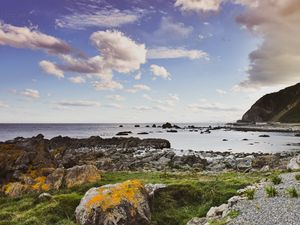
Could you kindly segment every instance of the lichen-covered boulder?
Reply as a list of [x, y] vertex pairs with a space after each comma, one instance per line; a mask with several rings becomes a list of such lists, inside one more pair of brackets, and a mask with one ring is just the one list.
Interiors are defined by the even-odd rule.
[[83, 185], [81, 184], [91, 183], [95, 182], [101, 178], [100, 173], [100, 172], [95, 166], [91, 165], [85, 165], [81, 166], [76, 166], [66, 170], [65, 181], [66, 187], [69, 188], [76, 186]]
[[148, 195], [144, 186], [139, 180], [130, 180], [122, 183], [111, 185], [107, 185], [97, 188], [90, 189], [85, 195], [76, 209], [75, 214], [77, 222], [82, 225], [149, 225], [151, 215], [148, 200]]

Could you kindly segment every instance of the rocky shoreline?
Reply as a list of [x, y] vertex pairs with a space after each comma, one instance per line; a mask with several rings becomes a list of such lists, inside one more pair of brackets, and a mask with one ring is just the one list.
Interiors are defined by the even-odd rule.
[[[159, 139], [117, 138], [104, 139], [100, 137], [92, 137], [85, 139], [77, 139], [59, 136], [49, 140], [44, 138], [42, 134], [31, 138], [23, 138], [19, 137], [13, 140], [0, 143], [0, 183], [3, 188], [12, 183], [24, 184], [33, 186], [36, 185], [41, 186], [48, 183], [47, 188], [57, 185], [58, 180], [62, 186], [62, 180], [65, 179], [66, 172], [74, 170], [74, 176], [80, 176], [80, 173], [88, 173], [93, 170], [95, 175], [99, 171], [141, 171], [145, 172], [162, 171], [178, 172], [187, 171], [198, 171], [213, 172], [230, 171], [249, 172], [254, 171], [280, 169], [286, 169], [289, 163], [297, 164], [298, 159], [294, 159], [300, 152], [285, 152], [273, 154], [261, 153], [240, 153], [204, 151], [192, 151], [182, 152], [171, 148], [170, 144], [167, 140]], [[82, 183], [95, 180], [87, 176], [82, 181]], [[92, 168], [85, 168], [92, 165]]]

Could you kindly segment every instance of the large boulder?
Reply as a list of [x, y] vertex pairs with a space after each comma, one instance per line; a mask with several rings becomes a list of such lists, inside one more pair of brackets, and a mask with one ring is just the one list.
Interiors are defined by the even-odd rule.
[[143, 184], [137, 180], [130, 180], [122, 183], [111, 185], [107, 185], [97, 188], [93, 188], [88, 191], [82, 199], [79, 206], [76, 209], [75, 214], [77, 223], [84, 225], [149, 225], [151, 215], [148, 200], [148, 195]]
[[81, 166], [76, 166], [66, 170], [65, 181], [66, 187], [69, 188], [76, 186], [83, 185], [81, 184], [91, 183], [95, 182], [101, 178], [100, 173], [100, 171], [95, 166], [91, 165], [85, 165]]

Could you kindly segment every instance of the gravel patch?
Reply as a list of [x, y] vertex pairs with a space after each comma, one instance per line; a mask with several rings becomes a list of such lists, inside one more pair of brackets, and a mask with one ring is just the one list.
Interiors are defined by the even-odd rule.
[[300, 173], [289, 173], [280, 175], [282, 179], [282, 183], [274, 186], [278, 192], [278, 196], [273, 198], [268, 198], [265, 192], [265, 187], [272, 184], [267, 182], [260, 184], [253, 200], [243, 200], [239, 202], [234, 206], [233, 205], [233, 210], [238, 210], [240, 213], [240, 215], [227, 224], [232, 225], [300, 225], [300, 198], [290, 198], [285, 190], [288, 188], [295, 187], [300, 195], [300, 182], [295, 179], [295, 175]]

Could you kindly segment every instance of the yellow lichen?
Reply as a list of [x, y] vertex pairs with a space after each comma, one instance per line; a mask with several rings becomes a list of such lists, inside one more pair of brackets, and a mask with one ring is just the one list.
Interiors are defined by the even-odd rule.
[[40, 177], [37, 177], [35, 180], [36, 183], [33, 185], [32, 186], [33, 189], [37, 191], [38, 191], [42, 190], [47, 191], [49, 190], [49, 186], [46, 184], [45, 183], [46, 177], [44, 176]]
[[11, 192], [13, 185], [12, 183], [9, 183], [4, 186], [4, 191], [6, 195], [7, 195]]
[[101, 207], [102, 210], [105, 211], [110, 208], [114, 207], [118, 205], [124, 200], [128, 201], [134, 208], [138, 207], [142, 199], [140, 195], [140, 191], [142, 187], [143, 189], [143, 184], [138, 180], [131, 180], [127, 181], [110, 188], [100, 188], [97, 190], [98, 194], [96, 195], [88, 201], [87, 205], [88, 209], [95, 205]]

